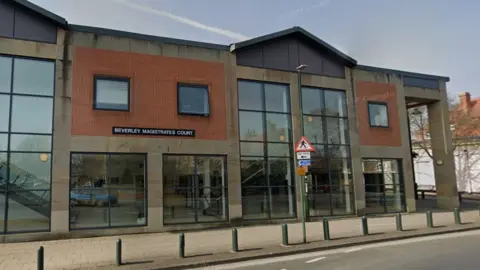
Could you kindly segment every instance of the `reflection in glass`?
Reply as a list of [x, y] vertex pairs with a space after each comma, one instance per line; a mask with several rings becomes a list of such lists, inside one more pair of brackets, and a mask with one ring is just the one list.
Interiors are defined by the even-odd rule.
[[267, 181], [265, 177], [266, 176], [265, 169], [265, 163], [263, 158], [248, 158], [242, 157], [241, 162], [241, 172], [242, 186], [268, 186]]
[[171, 155], [164, 155], [163, 162], [164, 194], [163, 193], [164, 207], [164, 223], [169, 224], [174, 224], [224, 221], [228, 219], [227, 185], [226, 178], [225, 158], [222, 156], [193, 156]]
[[388, 109], [386, 104], [383, 104], [369, 103], [368, 106], [369, 117], [370, 125], [375, 127], [388, 127], [389, 125], [388, 113]]
[[[0, 190], [3, 189], [5, 184], [7, 180], [7, 153], [1, 153], [0, 151]], [[1, 201], [1, 197], [0, 199]], [[1, 216], [1, 212], [0, 214]], [[1, 228], [1, 224], [0, 226]]]
[[8, 134], [4, 134], [0, 133], [0, 151], [7, 151], [8, 147]]
[[0, 93], [10, 93], [11, 89], [11, 77], [12, 59], [8, 57], [6, 57], [0, 56]]
[[71, 160], [70, 223], [71, 229], [101, 227], [130, 226], [146, 225], [145, 196], [145, 155], [141, 154], [89, 154], [75, 153], [71, 155]]
[[268, 143], [267, 148], [269, 158], [270, 157], [290, 157], [291, 153], [291, 149], [289, 144], [277, 143]]
[[309, 139], [311, 143], [316, 144], [322, 143], [324, 142], [323, 133], [323, 118], [319, 116], [303, 116], [304, 120], [304, 132], [305, 136]]
[[370, 213], [398, 212], [405, 211], [404, 188], [400, 173], [400, 160], [383, 160], [367, 159], [363, 161], [363, 168], [365, 185], [366, 211]]
[[332, 192], [331, 190], [332, 209], [334, 215], [346, 215], [353, 214], [354, 205], [353, 186], [347, 185], [340, 186], [331, 186]]
[[51, 146], [51, 135], [30, 135], [16, 134], [12, 134], [10, 138], [10, 151], [16, 151], [39, 152], [50, 152]]
[[268, 187], [262, 187], [248, 186], [242, 185], [242, 208], [243, 218], [247, 220], [250, 219], [266, 219], [270, 217], [270, 213], [271, 205], [269, 201], [269, 191]]
[[[51, 154], [25, 153], [10, 153], [9, 180], [9, 189], [50, 189]], [[41, 160], [44, 155], [46, 160]]]
[[264, 156], [264, 144], [262, 143], [256, 143], [244, 142], [240, 142], [240, 152], [242, 156]]
[[267, 130], [267, 140], [270, 142], [290, 142], [290, 135], [291, 131], [290, 124], [290, 115], [286, 114], [277, 114], [267, 113], [266, 118], [267, 124], [266, 122]]
[[[109, 193], [111, 198], [121, 198], [121, 202], [117, 203], [114, 207], [110, 207], [110, 222], [111, 226], [129, 226], [146, 225], [145, 212], [146, 214], [145, 203], [145, 193], [144, 189], [133, 190], [131, 189], [120, 189], [116, 190], [112, 189], [109, 189]], [[109, 202], [112, 204], [112, 201]]]
[[262, 84], [257, 82], [245, 81], [238, 81], [239, 109], [246, 110], [254, 110], [263, 111], [265, 107], [263, 106], [262, 89]]
[[95, 109], [120, 110], [129, 110], [129, 83], [128, 79], [120, 80], [122, 79], [105, 79], [95, 78], [95, 95], [96, 93], [95, 102]]
[[269, 188], [270, 196], [270, 204], [271, 214], [272, 218], [287, 218], [295, 216], [294, 201], [294, 192], [295, 186], [273, 186]]
[[1, 182], [2, 180], [2, 161], [1, 156], [2, 154], [0, 153], [0, 198], [0, 233], [4, 233], [5, 231], [5, 221], [4, 217], [5, 217], [6, 206], [6, 202], [5, 197], [6, 199], [6, 193], [5, 186], [3, 186]]
[[284, 186], [293, 185], [292, 177], [291, 164], [291, 160], [286, 158], [271, 158], [268, 160], [269, 186]]
[[48, 61], [42, 61], [27, 59], [14, 59], [14, 70], [13, 93], [17, 93], [35, 95], [40, 95], [53, 96], [54, 88], [54, 79], [55, 63]]
[[349, 158], [350, 156], [349, 146], [335, 145], [329, 145], [328, 151], [329, 153], [329, 157], [330, 159], [345, 158]]
[[7, 95], [0, 94], [0, 131], [7, 132], [9, 131], [9, 125], [10, 107], [10, 97], [11, 96]]
[[[255, 83], [239, 81], [239, 88], [240, 140], [241, 167], [242, 205], [244, 219], [257, 219], [290, 217], [295, 216], [295, 196], [294, 192], [295, 186], [291, 178], [293, 171], [293, 163], [290, 158], [292, 154], [291, 137], [291, 123], [289, 91], [288, 85], [284, 85], [268, 83]], [[251, 130], [259, 129], [255, 134], [267, 135], [257, 140], [263, 143], [252, 143], [244, 141], [253, 141], [250, 136], [245, 136], [245, 117], [251, 119], [249, 123], [258, 123], [249, 125]], [[262, 113], [254, 114], [241, 110], [258, 110]]]
[[49, 231], [50, 207], [50, 193], [47, 189], [43, 191], [8, 191], [8, 207], [7, 232], [32, 231]]
[[115, 197], [111, 197], [114, 195], [109, 195], [108, 189], [102, 189], [99, 188], [95, 189], [72, 189], [70, 192], [70, 226], [72, 229], [81, 228], [92, 228], [109, 227], [109, 204], [114, 205], [116, 204]]
[[209, 104], [208, 86], [199, 86], [183, 85], [179, 85], [178, 90], [178, 98], [179, 112], [189, 114], [204, 115], [208, 115], [210, 111]]
[[326, 90], [324, 91], [325, 97], [325, 114], [330, 116], [347, 117], [347, 110], [345, 92], [341, 91], [336, 91]]
[[240, 111], [239, 114], [240, 136], [240, 140], [255, 141], [264, 141], [263, 128], [263, 115], [262, 113], [246, 111]]
[[328, 117], [324, 119], [326, 119], [327, 135], [328, 143], [331, 144], [348, 144], [349, 141], [348, 136], [348, 132], [349, 132], [347, 119], [339, 118], [334, 118]]
[[324, 107], [323, 104], [323, 98], [322, 91], [319, 89], [314, 88], [302, 87], [302, 104], [303, 114], [319, 115], [323, 114]]
[[34, 97], [18, 96], [13, 96], [12, 106], [11, 131], [14, 132], [37, 133], [52, 133], [53, 111], [53, 98]]
[[284, 85], [276, 84], [264, 84], [265, 90], [265, 110], [271, 112], [282, 112], [286, 113], [290, 112], [289, 99], [288, 94], [289, 96], [288, 86]]

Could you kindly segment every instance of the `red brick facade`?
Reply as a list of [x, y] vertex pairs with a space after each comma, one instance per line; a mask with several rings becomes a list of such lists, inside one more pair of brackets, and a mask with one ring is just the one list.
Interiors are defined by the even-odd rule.
[[[224, 67], [222, 63], [211, 62], [187, 59], [96, 49], [81, 47], [75, 47], [72, 76], [72, 135], [112, 136], [112, 126], [195, 129], [197, 139], [222, 140], [227, 140], [226, 115], [226, 101]], [[94, 75], [102, 75], [124, 77], [130, 78], [130, 112], [110, 111], [98, 111], [93, 109]], [[208, 85], [209, 89], [210, 117], [177, 115], [177, 83], [188, 83]]]

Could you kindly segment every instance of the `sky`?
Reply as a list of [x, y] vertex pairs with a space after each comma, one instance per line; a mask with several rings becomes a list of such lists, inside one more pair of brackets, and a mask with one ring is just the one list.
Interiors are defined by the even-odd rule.
[[447, 76], [452, 79], [447, 85], [448, 91], [455, 96], [464, 91], [480, 98], [480, 88], [475, 82], [477, 77], [476, 62], [480, 62], [480, 54], [476, 53], [480, 46], [480, 32], [477, 28], [480, 23], [480, 1], [476, 0], [297, 0], [244, 0], [240, 1], [226, 0], [30, 0], [38, 5], [67, 19], [69, 23], [108, 28], [154, 35], [222, 44], [228, 44], [296, 26], [300, 26], [355, 59], [361, 64], [438, 75]]

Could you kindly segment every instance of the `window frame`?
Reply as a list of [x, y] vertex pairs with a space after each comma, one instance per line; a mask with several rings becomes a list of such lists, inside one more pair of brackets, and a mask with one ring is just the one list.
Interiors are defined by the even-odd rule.
[[[195, 181], [198, 181], [198, 162], [197, 164], [199, 158], [222, 158], [224, 169], [224, 179], [225, 185], [221, 187], [221, 190], [224, 190], [226, 195], [225, 200], [226, 207], [224, 215], [225, 215], [225, 219], [218, 220], [212, 221], [203, 221], [198, 219], [198, 212], [195, 213], [194, 222], [187, 221], [181, 222], [174, 221], [170, 222], [169, 220], [165, 218], [165, 211], [162, 217], [162, 219], [164, 226], [188, 225], [201, 224], [208, 224], [215, 223], [224, 224], [229, 222], [230, 218], [230, 214], [229, 207], [230, 203], [228, 194], [229, 190], [229, 185], [228, 170], [227, 166], [228, 162], [228, 155], [224, 154], [209, 154], [187, 153], [162, 153], [162, 166], [164, 166], [164, 161], [168, 159], [168, 157], [193, 157], [194, 163], [194, 177]], [[162, 209], [165, 209], [165, 191], [172, 187], [162, 182], [163, 189], [162, 194]], [[195, 186], [191, 189], [199, 190], [200, 186]], [[162, 167], [162, 178], [164, 175], [164, 167]], [[208, 189], [213, 189], [213, 187], [209, 185]], [[180, 188], [183, 189], [188, 189], [186, 188]]]
[[[69, 157], [69, 171], [68, 186], [69, 190], [68, 195], [68, 203], [69, 231], [96, 230], [103, 230], [127, 228], [136, 228], [143, 227], [147, 228], [149, 225], [149, 220], [148, 209], [149, 205], [148, 188], [148, 157], [147, 153], [143, 152], [100, 152], [78, 151], [71, 151]], [[117, 225], [111, 225], [111, 217], [110, 212], [112, 207], [109, 203], [108, 208], [108, 225], [104, 226], [99, 226], [81, 227], [77, 228], [72, 226], [70, 219], [72, 213], [71, 194], [71, 190], [77, 190], [90, 191], [94, 188], [84, 188], [72, 189], [72, 159], [74, 155], [103, 155], [107, 159], [111, 156], [142, 156], [144, 159], [144, 189], [143, 187], [144, 195], [144, 203], [145, 211], [144, 216], [145, 220], [145, 224]], [[107, 190], [109, 195], [111, 190], [133, 190], [130, 188], [116, 188], [106, 187], [101, 190]]]
[[[131, 79], [128, 77], [120, 77], [104, 75], [94, 75], [93, 82], [93, 110], [106, 111], [115, 111], [128, 112], [130, 111], [131, 97]], [[123, 109], [103, 108], [98, 106], [97, 101], [97, 93], [98, 95], [97, 82], [97, 81], [101, 80], [109, 81], [122, 82], [126, 82], [127, 84], [127, 109]]]
[[[260, 185], [242, 185], [241, 190], [264, 190], [270, 193], [272, 189], [279, 188], [293, 188], [292, 198], [293, 202], [293, 215], [284, 215], [280, 216], [271, 209], [267, 210], [269, 217], [250, 217], [245, 211], [244, 207], [242, 211], [242, 217], [246, 220], [250, 221], [261, 220], [275, 220], [289, 218], [294, 218], [298, 217], [297, 206], [296, 200], [297, 200], [295, 180], [294, 167], [295, 162], [293, 144], [293, 133], [291, 96], [291, 85], [287, 83], [270, 81], [255, 80], [251, 79], [237, 78], [237, 101], [238, 121], [237, 125], [239, 132], [239, 142], [241, 146], [244, 143], [255, 143], [262, 144], [262, 154], [260, 155], [245, 153], [240, 145], [240, 161], [254, 159], [259, 161], [263, 161], [264, 171], [264, 184]], [[241, 123], [240, 112], [249, 112], [260, 113], [263, 120], [262, 133], [262, 140], [246, 140], [241, 138]], [[239, 84], [242, 82], [256, 83], [261, 85], [261, 105], [262, 109], [242, 109], [240, 105], [240, 89]], [[287, 97], [288, 110], [283, 112], [281, 111], [273, 111], [267, 110], [265, 85], [269, 85], [267, 84], [282, 86], [287, 88]], [[288, 116], [289, 122], [289, 129], [288, 139], [281, 141], [268, 140], [267, 115], [279, 115]], [[290, 163], [291, 169], [290, 176], [293, 184], [280, 186], [271, 184], [269, 176], [271, 169], [269, 165], [271, 160], [286, 160]], [[269, 147], [273, 145], [288, 145], [289, 152], [289, 156], [277, 155], [271, 155]], [[274, 196], [268, 194], [269, 203]], [[239, 169], [242, 173], [242, 168]], [[243, 194], [242, 201], [243, 203]]]
[[[57, 84], [56, 79], [57, 72], [56, 67], [55, 60], [35, 57], [14, 55], [4, 53], [0, 53], [0, 57], [8, 58], [11, 60], [10, 77], [10, 84], [8, 92], [0, 92], [0, 96], [9, 96], [8, 122], [8, 129], [5, 131], [0, 131], [0, 134], [7, 134], [7, 149], [3, 150], [0, 150], [0, 154], [5, 154], [7, 167], [6, 173], [7, 175], [7, 181], [10, 174], [10, 159], [11, 154], [45, 154], [49, 155], [50, 165], [49, 167], [50, 179], [52, 178], [53, 166], [52, 157], [53, 151], [54, 133], [53, 126], [55, 111], [54, 100], [56, 93], [56, 88]], [[52, 101], [52, 115], [51, 119], [52, 123], [52, 130], [48, 133], [22, 132], [12, 132], [11, 127], [12, 121], [11, 121], [13, 106], [13, 96], [26, 97], [31, 97], [50, 98]], [[15, 62], [16, 59], [23, 59], [32, 60], [40, 62], [49, 62], [53, 63], [53, 75], [51, 79], [53, 80], [53, 91], [50, 95], [30, 93], [15, 93], [13, 90], [14, 84]], [[47, 135], [51, 137], [50, 151], [12, 151], [10, 148], [10, 139], [11, 135]], [[49, 232], [51, 229], [51, 223], [52, 221], [51, 210], [48, 216], [48, 228], [37, 228], [14, 230], [13, 231], [8, 229], [9, 213], [10, 208], [6, 206], [9, 199], [9, 192], [17, 190], [10, 188], [8, 184], [2, 189], [5, 193], [5, 206], [3, 215], [4, 221], [0, 223], [0, 235], [8, 235], [24, 233]], [[50, 211], [52, 204], [52, 183], [50, 182], [49, 188], [31, 189], [23, 189], [26, 191], [42, 191], [49, 194], [48, 204]]]
[[[177, 85], [177, 114], [180, 115], [201, 116], [205, 117], [209, 117], [211, 113], [210, 112], [210, 100], [209, 85], [205, 84], [198, 84], [190, 83], [178, 82]], [[208, 107], [207, 106], [207, 111], [203, 113], [188, 112], [184, 112], [181, 110], [180, 101], [180, 89], [183, 87], [191, 87], [204, 90], [206, 94], [207, 103]]]
[[[369, 126], [375, 128], [388, 128], [390, 127], [389, 114], [388, 102], [374, 101], [368, 101], [367, 104], [368, 114], [369, 122]], [[375, 105], [384, 106], [386, 109], [386, 114], [387, 124], [385, 125], [377, 125], [373, 123], [372, 124], [371, 111], [371, 105]]]

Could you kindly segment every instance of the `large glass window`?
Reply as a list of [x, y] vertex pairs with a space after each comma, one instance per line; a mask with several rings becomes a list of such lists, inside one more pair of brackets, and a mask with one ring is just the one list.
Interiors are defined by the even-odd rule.
[[296, 213], [295, 200], [295, 185], [293, 179], [293, 171], [291, 121], [289, 91], [288, 85], [239, 80], [238, 85], [241, 169], [242, 205], [244, 219], [266, 219], [295, 217]]
[[0, 221], [0, 233], [9, 233], [47, 231], [50, 229], [50, 199], [52, 155], [53, 98], [54, 93], [55, 65], [54, 61], [48, 61], [0, 56], [0, 204]]
[[207, 222], [219, 222], [228, 220], [228, 194], [226, 176], [226, 160], [224, 156], [203, 156], [181, 155], [163, 155], [163, 206], [164, 204], [163, 216], [164, 224], [206, 223]]
[[375, 159], [363, 159], [363, 171], [365, 182], [365, 190], [366, 212], [371, 213], [400, 212], [405, 211], [405, 204], [404, 183], [402, 177], [401, 164], [401, 160]]
[[308, 176], [309, 192], [309, 215], [314, 216], [344, 215], [353, 214], [354, 210], [354, 203], [350, 153], [349, 146], [350, 142], [349, 137], [348, 116], [347, 111], [345, 91], [324, 89], [309, 87], [302, 87], [302, 105], [304, 125], [304, 133], [316, 149], [312, 156], [312, 164], [309, 169], [311, 174]]
[[145, 226], [146, 222], [146, 185], [145, 154], [125, 154], [111, 153], [103, 154], [71, 153], [70, 192], [70, 229]]

